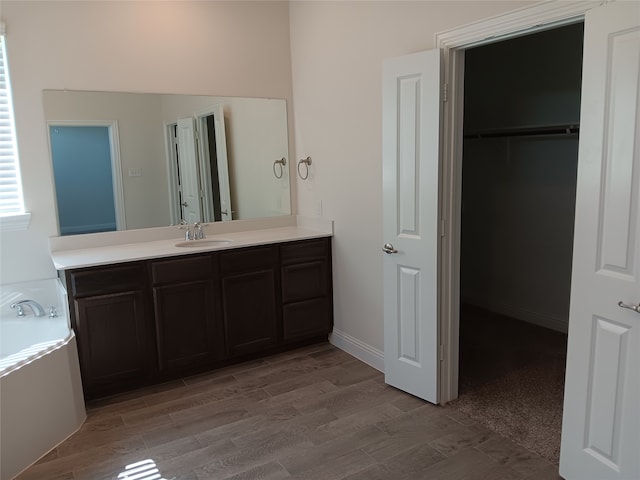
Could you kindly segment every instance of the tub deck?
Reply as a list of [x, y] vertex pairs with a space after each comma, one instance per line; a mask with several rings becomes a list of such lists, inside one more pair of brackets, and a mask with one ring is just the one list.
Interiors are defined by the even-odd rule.
[[[69, 326], [66, 293], [57, 279], [0, 286], [0, 332], [2, 340], [0, 347], [0, 421], [2, 425], [0, 443], [0, 480], [10, 480], [34, 463], [79, 429], [86, 418], [75, 335]], [[36, 317], [30, 309], [25, 309], [26, 316], [17, 318], [15, 310], [10, 309], [11, 304], [22, 299], [31, 299], [41, 303], [47, 313], [50, 306], [55, 306], [59, 316], [54, 318]]]

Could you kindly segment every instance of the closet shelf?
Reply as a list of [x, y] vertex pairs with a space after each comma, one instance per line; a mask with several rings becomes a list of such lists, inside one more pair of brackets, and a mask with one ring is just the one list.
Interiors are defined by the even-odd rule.
[[470, 130], [464, 132], [464, 139], [470, 139], [494, 138], [503, 137], [534, 136], [553, 135], [575, 135], [579, 133], [579, 126], [574, 124], [564, 124], [562, 125], [539, 126], [533, 127], [522, 127], [495, 129]]

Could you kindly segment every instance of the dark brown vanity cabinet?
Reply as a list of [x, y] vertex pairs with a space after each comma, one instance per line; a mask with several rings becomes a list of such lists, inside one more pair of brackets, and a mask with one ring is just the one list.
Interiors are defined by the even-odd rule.
[[145, 382], [153, 373], [153, 329], [148, 316], [146, 271], [143, 264], [127, 264], [119, 266], [97, 267], [67, 272], [66, 280], [69, 291], [71, 322], [77, 338], [84, 392], [87, 397], [99, 396], [132, 387]]
[[281, 279], [282, 289], [283, 339], [285, 342], [329, 334], [332, 328], [331, 250], [330, 239], [326, 238], [317, 239], [284, 244], [280, 246]]
[[150, 264], [158, 357], [158, 368], [161, 373], [182, 372], [198, 366], [211, 364], [226, 357], [223, 327], [221, 317], [218, 281], [217, 255], [207, 254], [153, 261]]
[[77, 336], [83, 384], [86, 398], [95, 398], [219, 367], [247, 359], [326, 339], [332, 327], [331, 245], [329, 237], [269, 245], [184, 255], [103, 266], [66, 270], [63, 275], [68, 289], [72, 326]]
[[264, 351], [277, 344], [279, 336], [278, 332], [279, 314], [277, 307], [277, 246], [266, 246], [227, 251], [220, 254], [220, 261], [222, 281], [223, 314], [229, 355], [233, 357]]

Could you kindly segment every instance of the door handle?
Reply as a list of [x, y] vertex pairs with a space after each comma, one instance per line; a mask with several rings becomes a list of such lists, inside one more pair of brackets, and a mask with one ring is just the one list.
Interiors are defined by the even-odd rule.
[[181, 203], [182, 206], [187, 207], [188, 205], [189, 204], [185, 201], [186, 202]]
[[382, 251], [387, 254], [391, 254], [396, 253], [399, 251], [395, 249], [393, 245], [389, 243], [385, 243], [383, 247], [382, 246]]
[[619, 307], [632, 310], [640, 314], [640, 304], [634, 305], [630, 305], [626, 304], [621, 301], [619, 301], [618, 304]]

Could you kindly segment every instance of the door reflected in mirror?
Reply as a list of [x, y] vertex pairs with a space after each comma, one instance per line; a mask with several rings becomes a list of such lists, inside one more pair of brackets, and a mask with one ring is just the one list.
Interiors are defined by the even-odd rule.
[[[259, 218], [291, 214], [289, 173], [287, 168], [280, 179], [274, 174], [273, 161], [288, 157], [288, 132], [285, 100], [253, 98], [45, 90], [43, 95], [55, 184], [58, 220], [61, 235], [154, 227], [179, 224], [180, 220], [209, 222]], [[102, 153], [91, 150], [80, 137], [95, 129], [103, 133]], [[100, 181], [104, 200], [99, 200], [97, 187], [90, 186], [90, 181]], [[111, 221], [104, 221], [106, 209], [113, 212]], [[105, 147], [108, 143], [110, 158], [105, 160]]]

